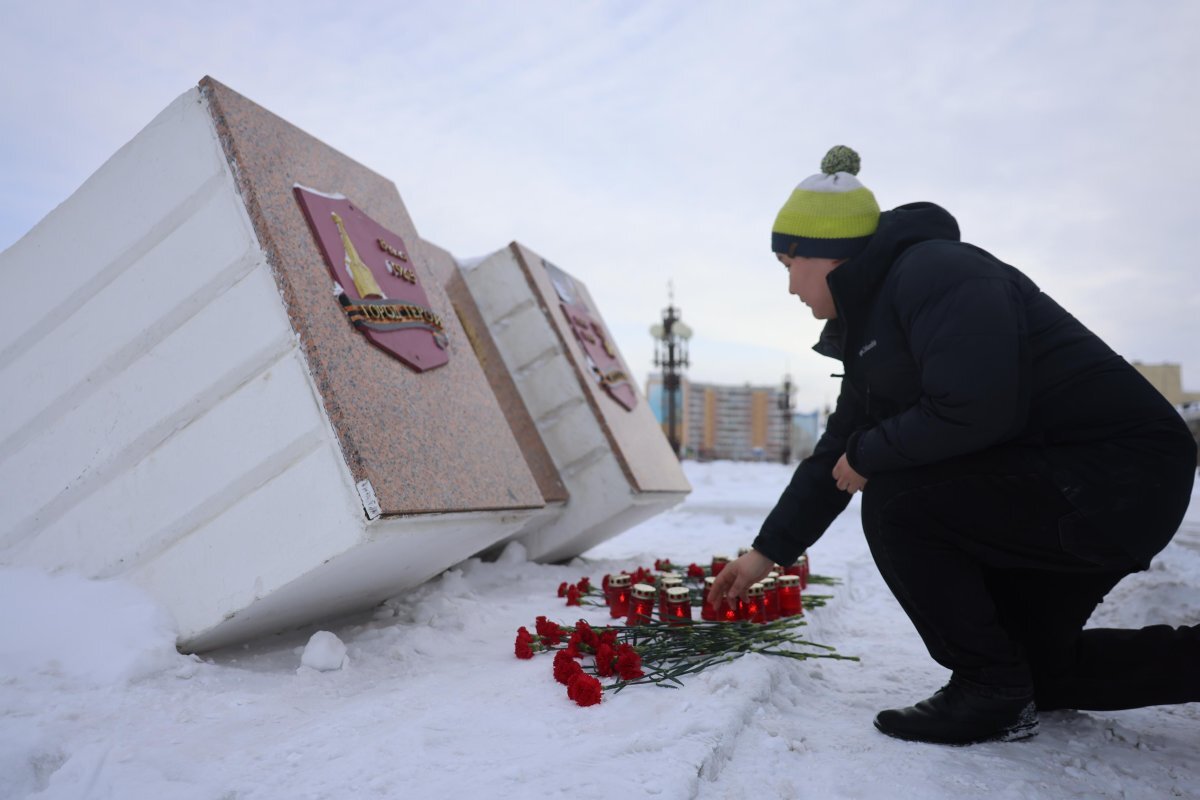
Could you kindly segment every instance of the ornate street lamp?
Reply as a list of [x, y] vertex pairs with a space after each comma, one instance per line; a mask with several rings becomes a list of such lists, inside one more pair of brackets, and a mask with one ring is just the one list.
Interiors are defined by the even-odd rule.
[[680, 386], [682, 369], [688, 366], [687, 343], [692, 334], [691, 328], [681, 321], [679, 310], [673, 304], [673, 286], [669, 285], [669, 305], [663, 312], [662, 323], [651, 326], [650, 332], [655, 341], [654, 365], [662, 370], [664, 398], [666, 409], [668, 442], [678, 458], [680, 450], [680, 439], [677, 428], [676, 396]]
[[786, 465], [790, 463], [792, 434], [792, 416], [793, 404], [792, 400], [793, 386], [790, 375], [784, 375], [782, 393], [778, 401], [778, 406], [783, 415], [784, 429], [784, 438], [781, 455], [781, 462]]

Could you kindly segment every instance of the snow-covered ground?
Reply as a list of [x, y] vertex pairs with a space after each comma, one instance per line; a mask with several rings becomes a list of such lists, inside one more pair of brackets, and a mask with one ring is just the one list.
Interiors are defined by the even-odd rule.
[[[634, 687], [585, 709], [572, 703], [552, 677], [548, 655], [524, 662], [513, 657], [513, 634], [540, 614], [570, 624], [582, 614], [555, 596], [559, 583], [671, 558], [686, 565], [748, 544], [791, 473], [777, 464], [686, 464], [695, 491], [684, 505], [605, 544], [568, 566], [536, 566], [512, 546], [496, 564], [470, 560], [375, 612], [322, 627], [347, 645], [344, 659], [333, 637], [321, 637], [301, 660], [313, 630], [198, 658], [176, 654], [169, 620], [144, 596], [126, 585], [5, 568], [0, 577], [0, 798], [127, 798], [230, 800], [258, 798], [626, 798], [1143, 798], [1200, 797], [1200, 704], [1119, 712], [1043, 714], [1040, 736], [1025, 742], [949, 748], [893, 741], [872, 729], [875, 711], [921, 699], [944, 682], [946, 672], [932, 662], [871, 563], [853, 507], [811, 552], [815, 572], [844, 579], [828, 606], [809, 613], [808, 635], [862, 661], [796, 661], [753, 655], [693, 677], [682, 690]], [[1194, 498], [1185, 527], [1149, 571], [1126, 579], [1097, 611], [1092, 624], [1115, 626], [1200, 623], [1200, 498]], [[603, 609], [583, 608], [582, 616], [598, 624], [608, 619]]]

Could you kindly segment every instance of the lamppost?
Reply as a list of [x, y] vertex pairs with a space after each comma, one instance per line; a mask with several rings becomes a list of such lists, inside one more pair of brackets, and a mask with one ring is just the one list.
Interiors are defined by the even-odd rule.
[[777, 405], [783, 414], [784, 430], [784, 440], [781, 455], [781, 462], [786, 465], [790, 463], [792, 432], [792, 413], [793, 407], [792, 398], [793, 386], [790, 374], [784, 376], [782, 392]]
[[673, 451], [678, 458], [680, 450], [680, 438], [677, 431], [676, 396], [681, 384], [681, 370], [688, 366], [687, 343], [692, 334], [691, 328], [681, 321], [679, 310], [673, 304], [673, 286], [669, 285], [669, 305], [663, 312], [662, 322], [651, 325], [650, 332], [655, 341], [654, 365], [662, 369], [664, 398], [667, 409], [667, 437]]

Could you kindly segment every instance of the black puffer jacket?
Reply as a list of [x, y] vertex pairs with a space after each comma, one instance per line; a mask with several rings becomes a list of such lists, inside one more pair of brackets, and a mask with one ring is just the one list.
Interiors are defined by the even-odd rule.
[[1174, 533], [1136, 531], [1137, 500], [1168, 471], [1172, 482], [1191, 481], [1196, 447], [1179, 414], [1132, 367], [1017, 270], [976, 247], [960, 242], [957, 223], [947, 211], [930, 203], [916, 203], [882, 214], [878, 230], [863, 253], [836, 268], [827, 278], [838, 310], [814, 350], [843, 361], [844, 374], [837, 406], [812, 456], [803, 462], [755, 541], [754, 548], [780, 563], [790, 563], [821, 534], [849, 502], [849, 494], [838, 490], [830, 472], [843, 453], [862, 476], [932, 464], [1006, 443], [1026, 445], [1084, 517], [1103, 528], [1100, 534], [1144, 566]]

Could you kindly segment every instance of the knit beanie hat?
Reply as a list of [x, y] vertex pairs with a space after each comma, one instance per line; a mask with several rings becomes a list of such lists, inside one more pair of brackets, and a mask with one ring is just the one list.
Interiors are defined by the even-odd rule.
[[860, 158], [854, 150], [841, 145], [831, 148], [821, 163], [821, 173], [807, 178], [797, 186], [778, 214], [772, 229], [772, 251], [783, 255], [841, 259], [852, 257], [862, 250], [878, 225], [880, 210], [873, 194], [854, 177], [860, 169]]

